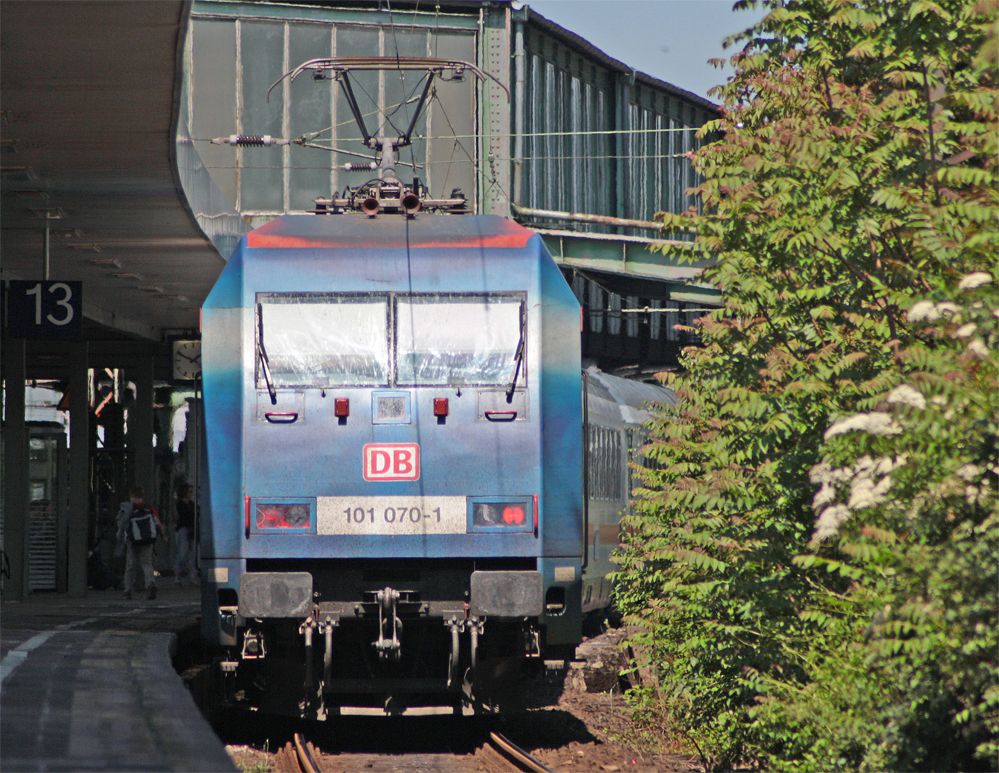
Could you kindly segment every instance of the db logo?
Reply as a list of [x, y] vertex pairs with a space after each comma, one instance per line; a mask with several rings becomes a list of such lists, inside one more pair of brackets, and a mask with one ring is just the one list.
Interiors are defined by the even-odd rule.
[[397, 444], [366, 444], [363, 449], [364, 468], [363, 475], [365, 481], [403, 481], [418, 480], [420, 476], [420, 452], [419, 445], [415, 443], [401, 443]]

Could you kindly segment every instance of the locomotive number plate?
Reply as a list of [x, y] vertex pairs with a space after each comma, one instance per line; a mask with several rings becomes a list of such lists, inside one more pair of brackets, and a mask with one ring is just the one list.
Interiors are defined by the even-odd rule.
[[467, 514], [465, 497], [317, 497], [317, 533], [321, 535], [411, 535], [436, 534], [463, 534], [467, 532]]

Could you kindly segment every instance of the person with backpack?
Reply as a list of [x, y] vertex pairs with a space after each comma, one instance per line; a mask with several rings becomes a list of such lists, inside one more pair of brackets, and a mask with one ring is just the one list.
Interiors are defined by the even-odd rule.
[[145, 504], [142, 486], [135, 486], [130, 491], [129, 502], [123, 502], [118, 517], [118, 542], [125, 545], [126, 553], [126, 564], [124, 582], [126, 599], [132, 598], [132, 593], [136, 588], [137, 574], [140, 566], [143, 572], [149, 600], [155, 599], [157, 594], [153, 561], [153, 547], [157, 538], [165, 532], [154, 506]]

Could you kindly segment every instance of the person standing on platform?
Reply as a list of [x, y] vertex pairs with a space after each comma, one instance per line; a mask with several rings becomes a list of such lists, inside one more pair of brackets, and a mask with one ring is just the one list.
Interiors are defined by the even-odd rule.
[[137, 591], [137, 575], [140, 567], [143, 572], [149, 600], [155, 599], [157, 594], [153, 561], [153, 549], [156, 539], [165, 532], [154, 506], [144, 503], [144, 490], [140, 485], [131, 488], [129, 502], [123, 502], [118, 517], [118, 536], [119, 544], [124, 544], [126, 551], [126, 564], [124, 582], [126, 599], [131, 599], [133, 591]]
[[175, 583], [180, 586], [182, 577], [186, 576], [188, 585], [194, 585], [197, 580], [197, 574], [195, 558], [196, 524], [197, 509], [196, 504], [192, 501], [193, 487], [185, 484], [180, 490], [176, 502], [177, 517], [176, 524], [176, 541], [177, 551], [175, 565]]

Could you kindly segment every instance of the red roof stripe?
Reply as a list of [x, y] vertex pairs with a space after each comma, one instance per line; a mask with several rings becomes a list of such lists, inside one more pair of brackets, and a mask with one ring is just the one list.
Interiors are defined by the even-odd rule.
[[[403, 248], [407, 246], [405, 242], [380, 243], [376, 240], [366, 241], [355, 239], [334, 239], [319, 237], [301, 237], [261, 233], [257, 230], [247, 235], [247, 247], [252, 248], [333, 248], [362, 249], [366, 247], [377, 248]], [[520, 233], [477, 236], [465, 235], [453, 239], [425, 240], [411, 239], [408, 246], [413, 249], [420, 248], [521, 248], [525, 247], [533, 233], [522, 228]]]

